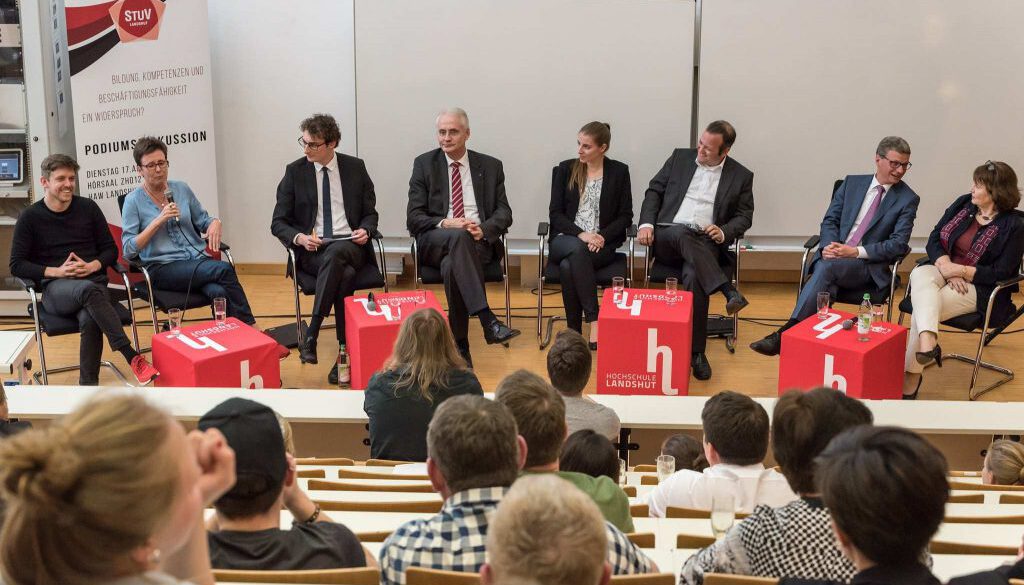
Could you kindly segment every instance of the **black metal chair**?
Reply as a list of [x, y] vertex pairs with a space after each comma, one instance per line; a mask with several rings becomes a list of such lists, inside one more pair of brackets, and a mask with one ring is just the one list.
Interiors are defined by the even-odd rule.
[[[903, 254], [892, 262], [890, 268], [890, 281], [888, 287], [870, 287], [866, 289], [839, 289], [834, 299], [830, 299], [830, 304], [837, 302], [846, 304], [859, 305], [863, 300], [863, 293], [869, 293], [872, 304], [884, 304], [888, 303], [886, 320], [891, 323], [893, 310], [891, 300], [901, 285], [901, 280], [897, 270], [907, 256]], [[803, 288], [810, 276], [809, 265], [820, 244], [820, 235], [812, 235], [803, 245], [804, 251], [802, 256], [800, 278], [797, 289], [798, 299]], [[834, 197], [844, 179], [839, 179], [834, 182], [832, 196]]]
[[[1011, 304], [1012, 314], [1002, 322], [996, 323], [992, 322], [992, 309], [1000, 292], [1008, 289], [1012, 292], [1019, 290], [1019, 285], [1024, 279], [1024, 274], [1019, 274], [1008, 279], [998, 282], [990, 296], [985, 314], [975, 311], [943, 321], [943, 325], [966, 332], [970, 332], [981, 328], [977, 351], [974, 357], [953, 353], [944, 354], [942, 358], [972, 364], [973, 368], [969, 389], [969, 400], [974, 400], [986, 393], [1014, 379], [1014, 370], [981, 360], [984, 348], [990, 343], [1007, 327], [1024, 313], [1024, 305], [1018, 308]], [[980, 368], [1001, 374], [996, 381], [980, 389], [976, 388]], [[909, 281], [904, 296], [899, 305], [900, 312], [898, 321], [901, 326], [905, 314], [912, 314], [913, 308], [910, 297], [910, 288]], [[915, 263], [919, 266], [929, 263], [928, 257], [923, 257]]]
[[[550, 226], [548, 222], [539, 222], [537, 234], [539, 239], [538, 244], [537, 323], [537, 337], [539, 348], [544, 350], [551, 341], [554, 323], [560, 320], [565, 320], [565, 316], [549, 316], [545, 333], [544, 324], [544, 284], [560, 284], [560, 271], [559, 266], [550, 262], [547, 255], [547, 251], [550, 235]], [[632, 286], [635, 238], [637, 233], [637, 228], [635, 224], [629, 227], [627, 233], [627, 240], [628, 253], [618, 252], [613, 263], [595, 271], [596, 281], [599, 286], [610, 286], [614, 277], [624, 277], [627, 287]]]
[[[737, 313], [730, 317], [708, 316], [707, 338], [724, 338], [729, 353], [735, 353], [735, 346], [738, 335], [739, 315]], [[652, 283], [664, 283], [667, 278], [679, 276], [680, 267], [666, 264], [658, 260], [653, 252], [652, 246], [646, 246], [644, 285], [646, 289]], [[740, 286], [740, 264], [742, 247], [740, 243], [744, 234], [739, 234], [730, 249], [720, 261], [720, 265], [726, 274], [732, 273], [731, 284], [738, 291]]]
[[[483, 266], [484, 282], [503, 282], [505, 297], [505, 323], [511, 327], [510, 283], [508, 277], [508, 251], [506, 235], [502, 233], [499, 244], [501, 249], [501, 254], [497, 256], [488, 263]], [[417, 238], [411, 237], [411, 252], [414, 264], [414, 281], [417, 287], [427, 284], [443, 284], [443, 278], [440, 269], [421, 264], [418, 254]]]
[[[287, 347], [296, 347], [305, 335], [305, 329], [302, 317], [299, 292], [306, 296], [315, 295], [317, 275], [300, 270], [297, 262], [296, 247], [290, 243], [283, 240], [279, 240], [286, 250], [288, 255], [286, 269], [286, 278], [292, 278], [295, 309], [295, 331], [296, 337], [293, 344], [290, 335], [284, 340], [274, 337], [281, 343]], [[383, 288], [386, 294], [389, 289], [383, 243], [383, 237], [378, 231], [372, 235], [371, 242], [375, 252], [370, 254], [370, 260], [357, 272], [355, 280], [355, 290]]]
[[[148, 269], [137, 259], [127, 260], [129, 274], [141, 274], [144, 279], [140, 282], [136, 282], [129, 287], [135, 296], [149, 304], [154, 333], [160, 333], [159, 322], [157, 318], [157, 311], [165, 313], [172, 308], [177, 308], [184, 312], [190, 309], [202, 307], [210, 305], [210, 300], [197, 288], [187, 292], [170, 291], [153, 287]], [[234, 269], [235, 265], [230, 252], [230, 247], [222, 240], [220, 244], [220, 252]], [[119, 210], [123, 211], [124, 202], [127, 195], [120, 195], [118, 199]]]
[[[74, 317], [54, 314], [46, 311], [41, 302], [41, 288], [38, 283], [20, 278], [15, 278], [29, 295], [28, 312], [33, 319], [35, 336], [40, 360], [40, 370], [32, 374], [37, 384], [48, 385], [48, 375], [73, 371], [80, 369], [81, 364], [51, 368], [47, 367], [44, 343], [44, 336], [54, 337], [76, 333], [80, 331], [78, 320]], [[122, 324], [131, 326], [134, 350], [139, 351], [139, 339], [133, 311], [120, 303], [112, 300], [112, 305]], [[100, 366], [108, 369], [125, 385], [131, 385], [118, 367], [108, 360], [101, 360]], [[119, 264], [114, 267], [121, 276], [127, 293], [128, 307], [132, 307], [132, 297], [125, 267]]]

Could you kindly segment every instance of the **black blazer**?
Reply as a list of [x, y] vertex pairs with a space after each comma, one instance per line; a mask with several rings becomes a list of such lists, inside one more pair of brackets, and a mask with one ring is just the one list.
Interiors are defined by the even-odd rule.
[[[627, 231], [633, 217], [631, 187], [628, 165], [605, 157], [598, 220], [599, 233], [605, 240], [605, 245], [613, 249], [618, 248], [625, 240]], [[572, 173], [573, 164], [577, 159], [569, 159], [561, 163], [553, 169], [549, 218], [552, 229], [552, 237], [557, 234], [577, 235], [583, 231], [574, 222], [579, 207], [581, 195], [577, 187], [570, 188], [568, 183]]]
[[[992, 223], [999, 227], [999, 231], [975, 266], [976, 270], [973, 282], [977, 292], [977, 311], [984, 313], [988, 305], [989, 298], [997, 282], [1015, 276], [1018, 272], [1024, 251], [1024, 219], [1018, 210], [998, 214]], [[950, 235], [950, 245], [965, 232], [971, 223], [970, 219], [977, 211], [977, 207], [971, 203], [971, 194], [966, 194], [957, 198], [947, 209], [930, 234], [926, 248], [929, 260], [933, 263], [939, 258], [950, 254], [942, 245], [940, 235], [942, 228], [962, 209], [967, 209], [970, 216], [962, 222]], [[993, 308], [992, 317], [995, 323], [1000, 323], [1009, 317], [1011, 313], [1010, 295], [1019, 288], [1015, 286], [1001, 291]], [[984, 227], [975, 235], [980, 237]]]
[[[290, 246], [298, 233], [309, 234], [314, 226], [319, 203], [314, 164], [303, 157], [287, 165], [284, 176], [277, 187], [277, 199], [272, 218], [271, 229], [273, 235]], [[336, 152], [342, 189], [342, 196], [347, 221], [352, 229], [365, 229], [371, 237], [377, 233], [379, 215], [375, 208], [376, 197], [373, 184], [361, 159]]]
[[[415, 160], [409, 186], [409, 195], [407, 211], [407, 228], [414, 237], [436, 228], [439, 223], [448, 216], [450, 200], [450, 176], [444, 152], [439, 148], [418, 156]], [[496, 158], [469, 150], [468, 155], [470, 175], [484, 237], [489, 242], [496, 243], [512, 223], [512, 213], [506, 196], [502, 163]]]
[[[676, 149], [650, 183], [642, 205], [639, 224], [671, 223], [676, 215], [697, 168], [695, 149]], [[740, 238], [751, 225], [754, 208], [752, 189], [753, 173], [731, 157], [726, 157], [713, 209], [713, 221], [723, 232], [725, 238], [721, 246], [728, 247], [735, 239]]]

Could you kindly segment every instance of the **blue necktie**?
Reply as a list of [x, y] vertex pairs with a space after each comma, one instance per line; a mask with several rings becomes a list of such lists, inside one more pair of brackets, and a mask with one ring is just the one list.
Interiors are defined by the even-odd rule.
[[322, 169], [323, 173], [322, 188], [323, 224], [323, 238], [329, 238], [333, 237], [333, 217], [331, 203], [330, 184], [328, 172], [329, 170], [325, 165]]

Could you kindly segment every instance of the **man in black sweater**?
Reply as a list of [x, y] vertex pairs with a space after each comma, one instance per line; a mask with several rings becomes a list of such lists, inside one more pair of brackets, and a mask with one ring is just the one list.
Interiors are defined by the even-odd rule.
[[102, 351], [102, 335], [106, 335], [112, 349], [122, 354], [140, 383], [148, 383], [158, 375], [157, 370], [132, 347], [108, 295], [106, 269], [117, 261], [118, 252], [102, 212], [97, 204], [91, 200], [74, 195], [78, 164], [70, 155], [54, 154], [44, 159], [41, 166], [44, 198], [22, 211], [15, 226], [10, 259], [10, 270], [13, 275], [36, 283], [43, 292], [42, 305], [47, 312], [77, 318], [82, 336], [80, 344], [80, 385], [97, 385]]

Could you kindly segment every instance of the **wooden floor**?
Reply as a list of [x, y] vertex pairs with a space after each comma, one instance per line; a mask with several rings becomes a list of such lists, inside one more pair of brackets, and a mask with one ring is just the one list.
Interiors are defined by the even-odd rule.
[[[709, 340], [707, 355], [715, 373], [710, 381], [702, 382], [691, 379], [690, 394], [709, 395], [728, 388], [759, 397], [776, 395], [778, 359], [761, 356], [748, 348], [748, 344], [772, 331], [773, 326], [750, 321], [774, 320], [775, 326], [791, 312], [795, 294], [792, 284], [745, 284], [743, 290], [751, 304], [741, 314], [747, 321], [741, 321], [736, 354], [729, 354], [722, 340]], [[471, 321], [470, 335], [477, 375], [486, 391], [493, 390], [500, 378], [522, 367], [544, 375], [546, 351], [539, 350], [536, 339], [536, 297], [530, 290], [515, 288], [512, 295], [513, 325], [524, 333], [513, 341], [510, 348], [485, 345], [480, 327]], [[278, 276], [242, 275], [241, 279], [260, 327], [264, 328], [295, 321], [288, 313], [294, 313], [290, 281]], [[281, 364], [285, 388], [327, 388], [326, 376], [338, 347], [333, 331], [325, 330], [319, 338], [320, 365], [301, 364], [296, 351]], [[920, 399], [966, 400], [970, 374], [969, 365], [947, 361], [942, 369], [931, 368], [926, 371]], [[985, 352], [985, 359], [1012, 369], [1019, 365], [1024, 349], [1024, 334], [1003, 334]], [[78, 337], [69, 335], [46, 340], [49, 367], [77, 362]], [[939, 335], [943, 350], [973, 355], [977, 348], [978, 334], [949, 333]], [[984, 396], [983, 401], [1024, 401], [1024, 380], [1016, 379]], [[503, 296], [501, 286], [490, 285], [489, 292], [492, 307], [500, 316]], [[76, 384], [77, 372], [50, 376], [51, 384]], [[148, 347], [152, 329], [146, 324], [139, 329], [142, 345]], [[725, 312], [721, 295], [714, 295], [710, 312]], [[561, 296], [556, 292], [546, 296], [545, 305], [561, 307]], [[200, 320], [209, 318], [208, 312], [193, 309], [185, 318]], [[104, 355], [120, 366], [124, 361], [106, 347]], [[102, 384], [116, 384], [116, 379], [104, 371], [101, 378]], [[312, 297], [303, 297], [302, 302], [305, 315], [311, 309]], [[440, 300], [444, 296], [442, 287], [430, 287]], [[136, 313], [140, 319], [149, 319], [147, 308]], [[993, 378], [983, 370], [981, 376], [982, 383]], [[24, 329], [28, 327], [7, 325], [4, 329]], [[548, 314], [561, 314], [558, 309], [548, 309]], [[565, 325], [563, 321], [555, 325], [556, 332]], [[592, 379], [587, 391], [592, 392], [595, 384]], [[1013, 329], [1024, 327], [1023, 320]], [[37, 368], [39, 360], [32, 356]]]

